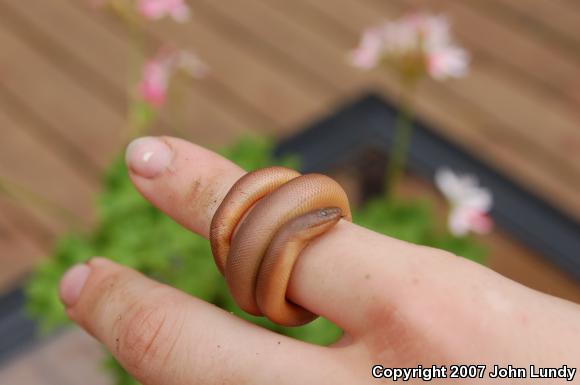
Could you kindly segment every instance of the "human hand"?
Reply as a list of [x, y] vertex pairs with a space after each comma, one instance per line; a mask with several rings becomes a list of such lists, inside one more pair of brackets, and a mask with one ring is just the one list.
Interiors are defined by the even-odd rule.
[[[60, 291], [68, 316], [105, 345], [123, 366], [144, 385], [201, 384], [331, 384], [375, 383], [370, 370], [376, 363], [385, 367], [408, 368], [460, 364], [487, 365], [486, 377], [469, 382], [502, 382], [488, 377], [494, 365], [525, 367], [580, 367], [580, 306], [533, 291], [503, 277], [484, 267], [437, 249], [414, 245], [381, 235], [341, 220], [335, 227], [309, 244], [303, 251], [293, 271], [287, 294], [291, 301], [334, 322], [344, 330], [344, 336], [330, 347], [315, 346], [273, 333], [242, 320], [216, 307], [103, 258], [95, 258], [68, 271], [61, 281]], [[147, 199], [183, 226], [207, 238], [213, 214], [229, 189], [244, 173], [239, 167], [210, 151], [177, 138], [140, 138], [127, 149], [127, 161], [133, 183]]]

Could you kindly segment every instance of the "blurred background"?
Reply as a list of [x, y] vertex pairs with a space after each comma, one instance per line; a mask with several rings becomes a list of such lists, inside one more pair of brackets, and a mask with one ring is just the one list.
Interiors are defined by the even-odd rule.
[[[177, 25], [169, 20], [158, 21], [149, 29], [150, 39], [167, 40], [196, 52], [210, 68], [208, 76], [183, 88], [187, 96], [186, 113], [179, 116], [183, 130], [176, 134], [213, 149], [230, 143], [242, 133], [252, 132], [282, 138], [295, 134], [313, 121], [331, 113], [340, 104], [371, 88], [390, 100], [397, 99], [397, 80], [386, 72], [361, 72], [349, 66], [347, 56], [365, 28], [386, 18], [394, 18], [411, 9], [422, 9], [447, 14], [457, 40], [471, 53], [469, 76], [448, 82], [424, 81], [418, 89], [415, 106], [417, 116], [454, 144], [461, 147], [578, 222], [580, 219], [580, 3], [575, 0], [442, 0], [435, 2], [412, 0], [190, 0], [191, 22]], [[20, 194], [38, 202], [27, 206], [6, 194], [0, 194], [0, 297], [11, 292], [50, 251], [56, 237], [71, 226], [66, 214], [59, 215], [43, 208], [45, 198], [70, 212], [88, 227], [95, 222], [94, 203], [104, 169], [125, 145], [128, 37], [118, 20], [81, 0], [0, 0], [0, 175], [13, 181]], [[75, 330], [56, 334], [0, 363], [0, 384], [106, 384], [111, 382], [99, 368], [100, 348], [82, 333]], [[536, 289], [580, 303], [580, 285], [575, 279], [508, 235], [498, 231], [485, 238], [490, 251], [488, 265], [503, 274]], [[177, 117], [166, 110], [154, 132], [164, 132], [165, 123]]]

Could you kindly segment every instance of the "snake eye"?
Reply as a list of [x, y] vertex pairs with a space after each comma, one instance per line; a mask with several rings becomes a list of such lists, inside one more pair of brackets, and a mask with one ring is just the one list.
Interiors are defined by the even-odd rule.
[[320, 217], [324, 217], [335, 216], [337, 215], [342, 216], [342, 212], [340, 208], [336, 207], [326, 207], [328, 208], [323, 208], [318, 210], [318, 214]]

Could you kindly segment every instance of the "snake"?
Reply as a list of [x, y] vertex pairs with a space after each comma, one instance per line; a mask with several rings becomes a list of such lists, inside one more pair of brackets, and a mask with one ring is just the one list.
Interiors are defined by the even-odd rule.
[[343, 219], [351, 221], [352, 217], [346, 193], [336, 181], [325, 175], [316, 173], [302, 174], [290, 168], [275, 166], [258, 169], [247, 173], [234, 183], [213, 215], [210, 228], [210, 243], [216, 266], [224, 277], [232, 297], [240, 308], [251, 315], [264, 316], [275, 323], [284, 326], [301, 326], [318, 318], [316, 314], [290, 301], [286, 294], [292, 271], [303, 249], [315, 238], [321, 236]]

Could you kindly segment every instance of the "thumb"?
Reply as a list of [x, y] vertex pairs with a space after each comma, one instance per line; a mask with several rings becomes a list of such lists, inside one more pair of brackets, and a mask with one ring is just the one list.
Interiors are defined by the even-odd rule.
[[[244, 383], [261, 384], [280, 383], [281, 374], [290, 371], [302, 378], [297, 383], [312, 383], [313, 369], [306, 364], [327, 361], [328, 365], [337, 366], [336, 359], [331, 357], [330, 348], [309, 345], [271, 332], [246, 322], [214, 306], [150, 279], [137, 272], [102, 258], [95, 258], [84, 264], [75, 266], [64, 275], [60, 285], [60, 296], [69, 317], [104, 344], [125, 369], [143, 384], [172, 384], [201, 383], [205, 384]], [[292, 376], [292, 383], [296, 383], [296, 376]]]

